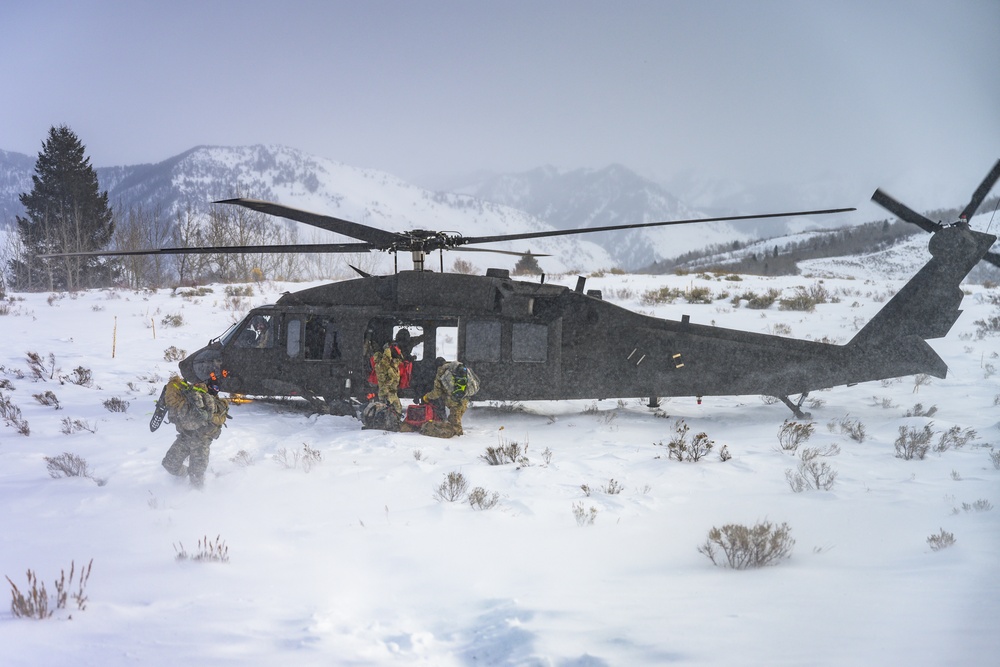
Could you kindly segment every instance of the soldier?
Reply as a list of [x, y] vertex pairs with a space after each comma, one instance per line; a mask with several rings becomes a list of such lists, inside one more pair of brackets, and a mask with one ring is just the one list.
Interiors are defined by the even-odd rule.
[[[174, 424], [179, 434], [161, 462], [163, 467], [172, 474], [179, 477], [188, 476], [191, 485], [196, 488], [202, 488], [208, 464], [211, 441], [218, 438], [228, 416], [228, 401], [218, 397], [218, 386], [213, 383], [192, 385], [173, 375], [164, 390], [164, 397], [170, 422]], [[189, 460], [188, 466], [184, 465], [185, 458]]]
[[378, 400], [390, 405], [395, 412], [398, 418], [402, 417], [403, 411], [398, 396], [398, 392], [400, 384], [400, 362], [402, 358], [402, 353], [399, 347], [393, 343], [389, 343], [379, 352], [374, 355], [374, 369], [377, 381], [378, 393]]
[[437, 358], [438, 367], [432, 390], [422, 397], [423, 401], [429, 403], [443, 403], [448, 412], [446, 426], [437, 420], [427, 423], [421, 429], [421, 433], [447, 438], [456, 435], [463, 435], [462, 418], [468, 407], [469, 399], [478, 390], [479, 384], [478, 379], [470, 369], [460, 362], [456, 361], [448, 362], [441, 357]]

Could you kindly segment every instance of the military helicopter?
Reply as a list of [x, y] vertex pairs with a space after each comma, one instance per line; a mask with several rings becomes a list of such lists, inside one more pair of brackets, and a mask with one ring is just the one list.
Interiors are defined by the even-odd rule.
[[579, 278], [575, 288], [512, 279], [506, 270], [488, 269], [485, 276], [443, 273], [425, 270], [426, 255], [432, 251], [471, 250], [520, 254], [466, 246], [505, 241], [711, 221], [841, 213], [852, 208], [658, 222], [477, 237], [422, 230], [398, 233], [270, 202], [242, 198], [217, 201], [312, 225], [357, 239], [358, 243], [165, 249], [90, 253], [104, 255], [267, 252], [411, 252], [414, 268], [378, 276], [359, 271], [361, 277], [285, 294], [274, 304], [253, 309], [237, 324], [179, 363], [182, 376], [192, 382], [218, 381], [223, 391], [251, 396], [300, 396], [334, 414], [355, 414], [371, 391], [369, 351], [397, 338], [403, 329], [415, 343], [412, 386], [399, 395], [416, 398], [431, 387], [438, 357], [457, 358], [474, 368], [482, 383], [476, 401], [505, 401], [650, 397], [651, 407], [661, 397], [734, 395], [776, 396], [800, 418], [803, 401], [813, 390], [922, 373], [944, 379], [948, 368], [925, 340], [945, 336], [960, 314], [960, 283], [982, 258], [1000, 266], [1000, 254], [988, 252], [997, 237], [969, 229], [968, 222], [1000, 175], [1000, 160], [977, 189], [956, 223], [934, 223], [877, 189], [872, 199], [899, 217], [930, 231], [930, 260], [848, 343], [841, 345], [728, 329], [643, 315], [604, 301], [599, 291], [585, 290], [585, 278]]

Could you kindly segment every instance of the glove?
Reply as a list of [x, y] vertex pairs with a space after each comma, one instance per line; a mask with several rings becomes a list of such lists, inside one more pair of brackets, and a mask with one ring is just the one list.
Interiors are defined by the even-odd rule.
[[418, 396], [414, 399], [413, 403], [417, 405], [421, 404], [422, 400], [423, 399], [419, 396]]

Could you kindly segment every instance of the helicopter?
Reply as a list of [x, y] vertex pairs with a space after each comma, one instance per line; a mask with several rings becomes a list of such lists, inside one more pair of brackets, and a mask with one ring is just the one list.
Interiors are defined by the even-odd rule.
[[356, 415], [373, 390], [369, 383], [370, 352], [404, 335], [420, 343], [408, 351], [413, 361], [411, 387], [399, 390], [402, 398], [418, 398], [432, 387], [439, 357], [458, 359], [475, 369], [481, 385], [475, 401], [510, 401], [649, 397], [651, 408], [663, 397], [736, 395], [765, 395], [779, 398], [799, 419], [807, 416], [801, 408], [810, 391], [916, 374], [945, 378], [948, 367], [925, 341], [945, 336], [960, 314], [961, 282], [982, 258], [1000, 267], [1000, 255], [989, 251], [997, 237], [970, 229], [968, 222], [1000, 176], [999, 160], [978, 188], [955, 223], [934, 223], [878, 189], [871, 199], [893, 214], [930, 232], [930, 259], [852, 339], [843, 345], [695, 324], [686, 314], [679, 321], [644, 315], [605, 301], [599, 291], [586, 289], [586, 278], [578, 278], [575, 288], [513, 279], [506, 269], [488, 269], [483, 276], [446, 272], [426, 269], [427, 253], [450, 250], [527, 254], [469, 246], [494, 242], [700, 222], [843, 213], [853, 208], [694, 219], [474, 237], [420, 229], [401, 234], [276, 203], [244, 198], [216, 201], [308, 224], [356, 239], [353, 243], [162, 249], [81, 253], [95, 255], [291, 252], [355, 253], [375, 250], [412, 253], [413, 269], [375, 276], [355, 268], [361, 277], [284, 294], [276, 303], [252, 309], [245, 318], [178, 363], [183, 378], [190, 382], [217, 382], [222, 391], [248, 396], [304, 398], [327, 413]]

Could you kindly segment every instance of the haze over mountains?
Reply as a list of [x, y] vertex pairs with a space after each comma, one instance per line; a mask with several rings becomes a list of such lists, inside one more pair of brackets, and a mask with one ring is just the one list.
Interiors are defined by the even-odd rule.
[[[663, 187], [620, 165], [562, 172], [548, 166], [521, 173], [480, 176], [455, 183], [446, 192], [427, 190], [377, 170], [354, 167], [283, 146], [257, 145], [237, 147], [197, 147], [159, 163], [95, 168], [102, 188], [108, 191], [112, 205], [157, 210], [169, 217], [186, 208], [204, 212], [211, 201], [238, 196], [266, 199], [391, 230], [432, 229], [480, 235], [588, 227], [763, 212], [749, 192], [737, 198], [735, 185], [712, 206], [692, 207]], [[631, 270], [713, 244], [771, 236], [818, 226], [839, 226], [851, 221], [842, 215], [813, 220], [785, 219], [734, 224], [722, 223], [569, 236], [495, 247], [555, 254], [541, 265], [548, 271], [620, 267]], [[23, 212], [17, 196], [31, 189], [35, 157], [0, 150], [0, 223], [11, 224]], [[308, 242], [318, 232], [299, 226], [299, 239]], [[707, 202], [710, 186], [702, 181], [698, 201]], [[829, 199], [818, 206], [831, 206]]]

